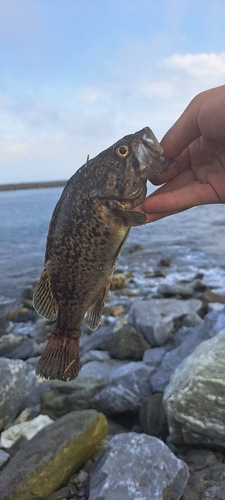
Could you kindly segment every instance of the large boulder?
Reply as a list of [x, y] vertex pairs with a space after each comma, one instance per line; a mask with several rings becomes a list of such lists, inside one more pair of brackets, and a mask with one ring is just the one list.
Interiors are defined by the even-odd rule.
[[135, 301], [130, 310], [128, 318], [129, 323], [133, 324], [138, 331], [143, 334], [151, 346], [162, 346], [170, 338], [172, 334], [185, 319], [193, 317], [193, 313], [197, 313], [201, 308], [202, 302], [196, 299], [185, 300], [169, 299], [158, 299], [150, 298], [152, 299]]
[[180, 500], [188, 477], [188, 469], [185, 463], [177, 458], [163, 442], [154, 437], [148, 436], [145, 434], [137, 434], [134, 432], [116, 435], [111, 441], [108, 449], [97, 460], [90, 474], [89, 483], [89, 500], [134, 500], [165, 500]]
[[24, 407], [27, 398], [29, 394], [30, 384], [28, 377], [26, 375], [26, 363], [21, 360], [12, 360], [5, 358], [0, 358], [0, 376], [1, 380], [0, 391], [0, 431], [2, 430], [10, 424]]
[[71, 412], [61, 417], [43, 429], [32, 439], [19, 448], [15, 454], [5, 466], [1, 474], [0, 489], [0, 500], [43, 500], [52, 492], [58, 489], [63, 485], [67, 483], [72, 474], [79, 470], [93, 454], [96, 447], [105, 436], [107, 432], [107, 422], [104, 416], [98, 413], [94, 410], [82, 410], [84, 411]]
[[225, 447], [225, 334], [225, 329], [218, 334], [218, 335], [211, 339], [200, 344], [193, 353], [180, 364], [174, 373], [164, 393], [164, 402], [166, 410], [171, 440], [177, 444], [199, 445], [216, 447], [220, 446]]

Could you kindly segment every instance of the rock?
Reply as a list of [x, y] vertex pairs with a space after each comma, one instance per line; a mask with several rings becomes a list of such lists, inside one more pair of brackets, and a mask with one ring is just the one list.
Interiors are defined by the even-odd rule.
[[4, 468], [1, 475], [0, 490], [0, 496], [1, 500], [43, 500], [54, 491], [58, 490], [62, 486], [66, 484], [71, 476], [92, 456], [96, 446], [106, 434], [107, 430], [107, 422], [104, 416], [93, 410], [82, 410], [84, 411], [71, 412], [61, 417], [41, 431], [32, 439], [26, 442], [22, 448], [21, 446]]
[[183, 359], [190, 355], [201, 342], [210, 338], [218, 334], [225, 326], [225, 307], [221, 312], [213, 311], [206, 315], [204, 321], [199, 325], [193, 328], [186, 330], [185, 337], [181, 345], [171, 351], [166, 353], [158, 370], [151, 378], [151, 384], [152, 392], [163, 392], [168, 383], [172, 374]]
[[126, 277], [122, 274], [118, 273], [114, 273], [114, 274], [111, 280], [110, 289], [112, 290], [119, 289], [125, 287], [126, 283]]
[[120, 359], [142, 360], [143, 355], [144, 351], [150, 348], [149, 344], [143, 336], [131, 325], [127, 324], [115, 332], [110, 335], [107, 339], [105, 343], [105, 347], [110, 351], [111, 356]]
[[84, 353], [80, 358], [80, 360], [81, 366], [91, 361], [107, 361], [111, 359], [111, 357], [108, 351], [92, 350], [91, 351]]
[[85, 353], [90, 351], [91, 350], [99, 348], [110, 334], [111, 334], [113, 330], [112, 326], [100, 326], [95, 332], [89, 335], [83, 334], [80, 339], [80, 356], [81, 356]]
[[41, 429], [53, 422], [47, 415], [40, 415], [35, 418], [29, 421], [24, 422], [16, 424], [5, 430], [1, 433], [0, 446], [5, 449], [9, 449], [20, 437], [24, 437], [28, 440], [32, 439]]
[[26, 335], [22, 334], [16, 334], [10, 333], [12, 334], [7, 334], [0, 337], [0, 356], [5, 357], [11, 359], [19, 359], [26, 360], [30, 356], [37, 345], [34, 339], [29, 339]]
[[184, 299], [191, 298], [193, 295], [193, 288], [190, 284], [182, 285], [178, 283], [170, 284], [165, 283], [158, 286], [157, 290], [157, 294], [159, 294], [166, 298], [173, 297], [175, 297], [174, 296], [178, 298], [180, 297]]
[[118, 305], [114, 306], [112, 305], [104, 308], [103, 314], [115, 317], [122, 315], [125, 311], [124, 307], [122, 305]]
[[164, 441], [168, 434], [168, 430], [167, 419], [162, 400], [163, 398], [163, 393], [156, 393], [144, 399], [142, 402], [139, 415], [139, 421], [142, 428], [145, 433], [152, 436], [158, 437]]
[[2, 468], [8, 461], [10, 457], [9, 453], [5, 452], [4, 450], [0, 450], [0, 469], [2, 469]]
[[208, 341], [202, 342], [190, 356], [180, 364], [174, 373], [169, 384], [166, 389], [164, 395], [164, 402], [166, 410], [171, 439], [174, 444], [195, 444], [214, 447], [225, 446], [225, 422], [224, 418], [225, 410], [225, 381], [224, 377], [225, 367], [225, 329], [216, 336]]
[[134, 253], [135, 252], [144, 250], [145, 248], [144, 246], [139, 244], [136, 244], [130, 247], [128, 252], [130, 253]]
[[194, 474], [191, 474], [190, 478], [185, 488], [183, 493], [182, 500], [224, 500], [225, 496], [225, 463], [221, 463], [210, 467], [206, 469], [196, 471]]
[[7, 313], [6, 318], [8, 321], [19, 322], [25, 322], [30, 321], [35, 322], [38, 318], [39, 317], [37, 312], [35, 310], [31, 310], [26, 307], [24, 307], [20, 309], [13, 310]]
[[0, 393], [0, 430], [2, 430], [12, 422], [18, 414], [24, 407], [27, 398], [29, 394], [30, 383], [28, 378], [26, 375], [26, 364], [21, 360], [11, 360], [4, 358], [0, 358], [0, 374], [1, 378]]
[[156, 348], [146, 349], [143, 355], [143, 361], [147, 364], [155, 368], [156, 369], [160, 366], [161, 362], [167, 351], [165, 347], [154, 347]]
[[105, 378], [109, 378], [111, 372], [116, 368], [124, 365], [125, 361], [114, 359], [109, 359], [111, 360], [101, 361], [91, 361], [82, 366], [80, 371], [79, 373], [79, 377], [84, 377]]
[[175, 457], [166, 445], [155, 437], [151, 437], [144, 434], [137, 434], [132, 432], [127, 434], [121, 434], [116, 436], [111, 440], [109, 448], [96, 462], [90, 472], [89, 477], [89, 482], [88, 495], [89, 500], [131, 500], [154, 500], [180, 500], [188, 477], [188, 469], [185, 463]]
[[146, 300], [135, 301], [131, 307], [128, 318], [129, 323], [133, 324], [138, 331], [143, 334], [151, 346], [160, 346], [166, 343], [166, 341], [170, 338], [172, 334], [183, 322], [189, 315], [193, 316], [193, 312], [197, 313], [202, 304], [199, 300], [195, 299], [186, 300], [186, 301], [174, 299], [152, 299]]
[[79, 377], [75, 380], [70, 382], [57, 382], [59, 381], [50, 382], [47, 387], [43, 391], [41, 397], [41, 412], [53, 419], [55, 419], [71, 411], [86, 409], [90, 407], [90, 401], [92, 397], [105, 387], [108, 383], [108, 379]]
[[155, 369], [142, 362], [131, 362], [114, 370], [110, 376], [110, 384], [91, 399], [91, 406], [101, 411], [108, 416], [118, 413], [127, 412], [127, 411], [138, 412], [140, 408], [143, 399], [151, 394], [149, 378]]

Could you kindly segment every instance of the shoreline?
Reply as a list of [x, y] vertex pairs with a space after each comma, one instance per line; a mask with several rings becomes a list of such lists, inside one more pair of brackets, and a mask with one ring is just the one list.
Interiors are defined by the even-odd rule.
[[45, 188], [54, 187], [62, 187], [66, 184], [67, 180], [62, 180], [60, 181], [50, 181], [36, 182], [18, 183], [4, 184], [0, 185], [0, 191], [10, 191], [14, 190], [33, 189]]

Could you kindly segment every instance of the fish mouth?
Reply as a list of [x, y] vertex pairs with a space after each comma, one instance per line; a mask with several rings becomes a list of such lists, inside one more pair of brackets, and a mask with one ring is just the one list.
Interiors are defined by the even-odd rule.
[[[146, 194], [146, 183], [143, 182], [143, 179], [141, 183], [140, 183], [128, 193], [120, 196], [121, 195], [114, 195], [106, 196], [105, 198], [109, 200], [117, 200], [124, 203], [130, 200], [133, 201], [145, 198]], [[125, 183], [127, 187], [127, 182], [125, 180]]]
[[173, 160], [162, 157], [163, 149], [160, 144], [156, 144], [154, 140], [145, 133], [144, 133], [142, 137], [142, 141], [139, 145], [138, 150], [136, 154], [138, 159], [141, 163], [146, 169], [147, 173], [147, 179], [153, 179], [159, 176], [164, 169], [171, 164]]

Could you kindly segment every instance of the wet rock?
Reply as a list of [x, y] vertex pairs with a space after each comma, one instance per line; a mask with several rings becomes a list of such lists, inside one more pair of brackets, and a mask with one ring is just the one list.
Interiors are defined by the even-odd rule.
[[179, 284], [179, 283], [172, 284], [168, 284], [164, 283], [166, 284], [159, 285], [156, 292], [166, 298], [173, 297], [179, 297], [185, 299], [189, 298], [193, 296], [193, 288], [190, 284], [184, 285]]
[[150, 346], [146, 339], [131, 325], [127, 324], [109, 336], [106, 341], [105, 344], [106, 349], [110, 352], [111, 356], [120, 359], [141, 360], [143, 356], [144, 351], [150, 348]]
[[167, 351], [168, 350], [164, 347], [154, 347], [156, 348], [146, 349], [143, 355], [143, 361], [147, 364], [155, 368], [155, 370], [160, 366], [161, 362]]
[[142, 428], [145, 433], [152, 436], [158, 437], [164, 441], [168, 434], [168, 429], [166, 413], [164, 409], [163, 402], [163, 393], [155, 393], [142, 401], [139, 416], [139, 421]]
[[90, 399], [108, 384], [108, 379], [94, 378], [87, 378], [79, 376], [76, 380], [69, 382], [59, 382], [55, 381], [49, 383], [42, 393], [41, 398], [41, 412], [53, 419], [55, 419], [71, 411], [86, 409], [90, 407]]
[[1, 376], [0, 395], [0, 399], [1, 403], [0, 408], [0, 431], [5, 428], [13, 421], [20, 411], [24, 408], [26, 400], [29, 394], [30, 384], [28, 377], [26, 375], [26, 364], [21, 360], [11, 360], [4, 358], [0, 358], [0, 372]]
[[185, 463], [175, 457], [166, 445], [155, 437], [151, 437], [144, 434], [132, 433], [118, 435], [113, 438], [110, 443], [109, 449], [97, 460], [89, 474], [89, 500], [128, 500], [147, 500], [151, 499], [158, 500], [180, 500], [188, 477], [188, 469]]
[[223, 296], [214, 292], [209, 288], [207, 288], [203, 293], [201, 297], [209, 302], [215, 302], [223, 304], [225, 304], [225, 296]]
[[1, 500], [29, 500], [44, 499], [53, 492], [57, 490], [68, 482], [69, 478], [92, 456], [96, 446], [106, 434], [107, 430], [107, 422], [104, 416], [93, 410], [83, 410], [85, 411], [71, 412], [59, 418], [49, 426], [39, 432], [31, 441], [27, 441], [15, 454], [5, 466], [1, 475], [0, 492], [0, 496]]
[[225, 329], [212, 339], [202, 343], [188, 358], [181, 363], [171, 378], [171, 380], [164, 393], [164, 402], [166, 410], [170, 432], [170, 439], [176, 444], [194, 444], [212, 446], [225, 446], [225, 422], [224, 418], [225, 410], [225, 383], [224, 379], [225, 365]]
[[0, 446], [5, 449], [9, 449], [19, 438], [23, 436], [28, 440], [32, 439], [41, 429], [53, 422], [47, 415], [40, 415], [35, 418], [29, 421], [23, 422], [12, 426], [1, 433]]
[[205, 320], [199, 325], [193, 328], [186, 330], [183, 342], [176, 348], [166, 353], [159, 368], [151, 379], [151, 387], [153, 392], [163, 392], [168, 383], [172, 374], [181, 362], [184, 359], [191, 354], [198, 345], [203, 341], [211, 338], [218, 334], [225, 326], [225, 308], [221, 312], [213, 311], [206, 315]]
[[127, 411], [138, 412], [140, 408], [143, 399], [151, 394], [150, 385], [150, 378], [155, 369], [142, 362], [131, 362], [114, 370], [110, 376], [110, 384], [91, 399], [91, 405], [108, 416], [118, 413], [127, 412]]
[[188, 316], [193, 316], [193, 312], [197, 313], [201, 306], [201, 301], [194, 299], [186, 300], [186, 301], [174, 299], [152, 299], [136, 301], [131, 307], [128, 318], [129, 322], [134, 325], [137, 330], [142, 333], [149, 343], [153, 346], [160, 346], [166, 343], [166, 342], [171, 336], [174, 331], [178, 329], [178, 328]]

